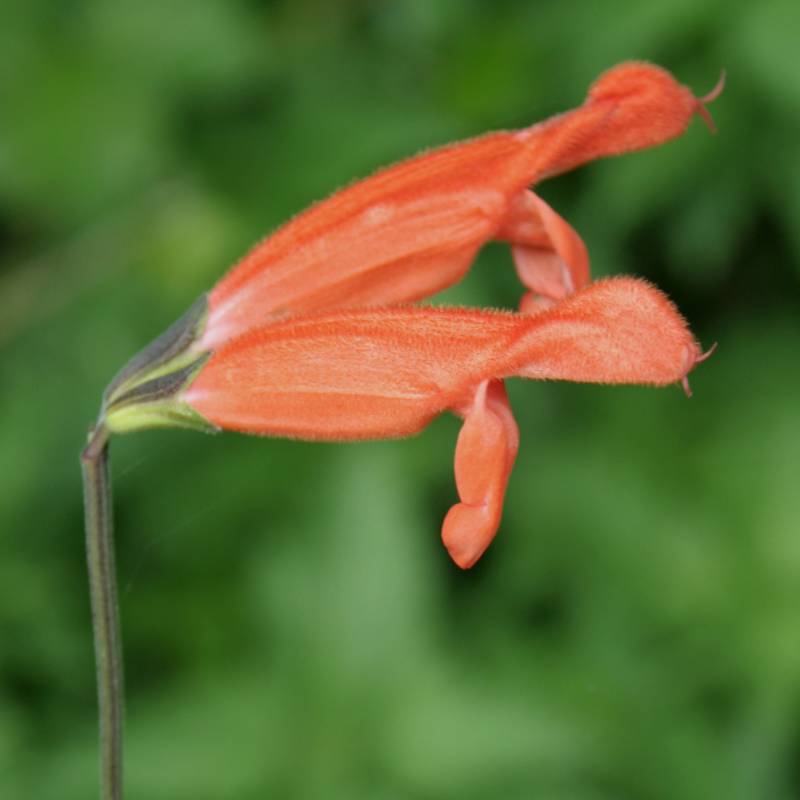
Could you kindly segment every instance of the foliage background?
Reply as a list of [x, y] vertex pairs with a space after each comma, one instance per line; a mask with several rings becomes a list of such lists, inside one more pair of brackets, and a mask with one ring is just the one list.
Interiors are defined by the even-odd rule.
[[[510, 390], [523, 437], [501, 534], [479, 566], [464, 574], [451, 565], [437, 540], [441, 517], [454, 498], [451, 462], [458, 421], [443, 418], [413, 441], [331, 446], [174, 432], [124, 437], [114, 443], [117, 527], [129, 703], [127, 781], [132, 798], [226, 798], [800, 798], [800, 233], [800, 70], [796, 41], [800, 15], [795, 0], [674, 0], [593, 2], [142, 0], [132, 3], [3, 0], [0, 10], [0, 793], [5, 798], [86, 798], [96, 791], [95, 703], [77, 455], [105, 384], [124, 361], [175, 318], [260, 236], [331, 190], [416, 150], [494, 128], [525, 125], [580, 102], [590, 81], [612, 64], [629, 57], [656, 60], [702, 94], [727, 67], [728, 87], [713, 109], [721, 133], [713, 138], [696, 122], [685, 137], [659, 150], [596, 164], [542, 186], [542, 193], [585, 235], [597, 275], [632, 271], [654, 280], [674, 298], [705, 345], [719, 340], [719, 353], [692, 376], [695, 396], [688, 402], [679, 391], [517, 383]], [[448, 301], [511, 307], [520, 295], [506, 248], [491, 245]]]

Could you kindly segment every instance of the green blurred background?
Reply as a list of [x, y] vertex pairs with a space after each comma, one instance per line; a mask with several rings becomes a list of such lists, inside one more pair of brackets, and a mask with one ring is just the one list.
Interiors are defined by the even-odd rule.
[[[671, 0], [618, 2], [141, 0], [135, 3], [4, 0], [0, 6], [0, 768], [0, 797], [7, 799], [93, 797], [96, 783], [95, 687], [84, 557], [78, 453], [106, 382], [126, 359], [170, 323], [259, 237], [334, 188], [422, 148], [496, 128], [524, 125], [578, 104], [599, 72], [629, 57], [656, 60], [701, 95], [726, 67], [729, 86], [712, 108], [720, 133], [713, 138], [698, 121], [683, 138], [655, 151], [596, 164], [542, 186], [541, 193], [584, 234], [597, 275], [632, 272], [655, 280], [679, 304], [705, 346], [718, 340], [719, 352], [691, 377], [695, 393], [516, 382], [509, 389], [523, 437], [500, 535], [478, 567], [464, 574], [450, 563], [438, 540], [441, 519], [454, 498], [452, 455], [459, 422], [444, 417], [412, 441], [324, 445], [156, 431], [114, 441], [113, 464], [128, 696], [127, 782], [132, 799], [343, 798], [800, 798], [800, 66], [797, 1]], [[506, 246], [490, 245], [464, 283], [445, 295], [449, 302], [513, 307], [520, 293]]]

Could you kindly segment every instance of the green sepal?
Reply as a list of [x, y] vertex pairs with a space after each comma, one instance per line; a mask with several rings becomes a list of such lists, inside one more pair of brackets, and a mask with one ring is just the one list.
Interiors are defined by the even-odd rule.
[[205, 328], [208, 315], [208, 301], [206, 295], [202, 295], [189, 309], [185, 314], [169, 327], [166, 331], [133, 357], [114, 378], [105, 390], [103, 397], [104, 407], [112, 405], [118, 397], [143, 382], [175, 370], [196, 358], [197, 354], [188, 352], [194, 343], [200, 339]]
[[111, 432], [127, 432], [158, 427], [178, 427], [216, 433], [219, 429], [184, 402], [178, 399], [182, 391], [188, 387], [211, 355], [211, 351], [199, 351], [196, 346], [204, 331], [208, 315], [208, 298], [204, 294], [186, 313], [160, 336], [131, 359], [112, 381], [104, 392], [101, 422]]
[[106, 415], [105, 425], [111, 433], [122, 433], [155, 428], [185, 428], [207, 433], [218, 433], [219, 429], [185, 403], [174, 401], [136, 404], [117, 409]]

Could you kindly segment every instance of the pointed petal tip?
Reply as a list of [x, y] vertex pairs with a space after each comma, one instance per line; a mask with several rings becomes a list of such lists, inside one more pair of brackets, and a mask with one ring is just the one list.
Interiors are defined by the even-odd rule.
[[712, 134], [718, 132], [712, 116], [706, 106], [718, 98], [721, 94], [725, 87], [726, 79], [726, 71], [722, 68], [718, 81], [712, 90], [703, 96], [696, 99], [696, 112], [700, 115]]
[[689, 361], [689, 366], [686, 372], [680, 381], [685, 394], [687, 398], [691, 398], [693, 394], [688, 379], [688, 375], [694, 367], [710, 358], [717, 349], [718, 344], [716, 341], [707, 351], [698, 355], [693, 353], [687, 360]]
[[714, 354], [718, 347], [718, 343], [714, 342], [710, 348], [704, 353], [701, 353], [695, 360], [694, 365], [702, 363], [708, 359]]

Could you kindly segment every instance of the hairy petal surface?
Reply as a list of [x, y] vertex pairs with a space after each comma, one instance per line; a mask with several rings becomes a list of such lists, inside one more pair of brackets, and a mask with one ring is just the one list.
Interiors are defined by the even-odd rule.
[[582, 240], [573, 228], [545, 202], [530, 190], [525, 190], [514, 197], [508, 205], [507, 212], [496, 238], [511, 242], [513, 260], [522, 283], [531, 290], [523, 298], [520, 304], [521, 310], [533, 312], [564, 298], [587, 285], [590, 279], [590, 269], [588, 253]]
[[[660, 68], [641, 62], [616, 66], [594, 84], [585, 103], [577, 109], [520, 131], [498, 132], [424, 153], [380, 172], [337, 193], [303, 213], [251, 250], [217, 285], [209, 295], [209, 319], [201, 346], [208, 349], [272, 320], [316, 310], [412, 302], [428, 296], [460, 280], [479, 249], [488, 239], [501, 238], [514, 245], [514, 258], [524, 282], [538, 296], [559, 299], [585, 283], [582, 245], [567, 241], [553, 226], [552, 212], [526, 189], [544, 178], [598, 158], [657, 145], [683, 133], [694, 113], [704, 110], [701, 102]], [[533, 244], [520, 217], [521, 212], [540, 233]]]
[[597, 282], [552, 308], [531, 315], [453, 308], [401, 307], [347, 310], [308, 315], [278, 322], [238, 337], [213, 353], [180, 399], [216, 426], [265, 435], [337, 440], [397, 437], [416, 433], [440, 412], [468, 407], [482, 381], [514, 376], [605, 383], [667, 384], [681, 380], [695, 364], [701, 351], [674, 306], [655, 288], [637, 279], [620, 278]]
[[455, 477], [460, 502], [451, 508], [443, 522], [442, 540], [452, 559], [459, 566], [466, 569], [474, 565], [492, 541], [499, 527], [506, 488], [518, 449], [519, 435], [503, 383], [497, 380], [485, 380], [480, 383], [458, 438], [455, 455]]
[[666, 295], [641, 279], [617, 278], [597, 282], [579, 294], [547, 311], [546, 324], [533, 326], [525, 330], [507, 356], [514, 363], [513, 374], [527, 378], [613, 384], [645, 384], [657, 386], [681, 380], [701, 358], [701, 349], [689, 331], [684, 320]]

